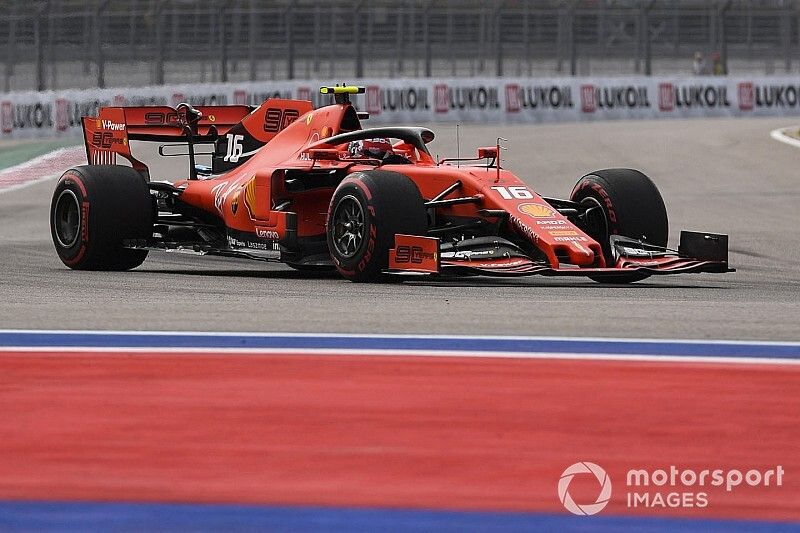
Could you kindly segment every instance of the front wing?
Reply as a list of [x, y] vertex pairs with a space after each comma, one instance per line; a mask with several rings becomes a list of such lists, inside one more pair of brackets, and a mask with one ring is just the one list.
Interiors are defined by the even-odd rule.
[[389, 272], [400, 274], [448, 274], [479, 275], [503, 277], [536, 275], [555, 276], [573, 276], [613, 278], [637, 273], [649, 275], [658, 275], [688, 273], [722, 273], [736, 271], [727, 265], [727, 235], [695, 232], [681, 232], [681, 246], [675, 251], [622, 237], [611, 237], [611, 243], [616, 252], [617, 260], [615, 266], [604, 268], [580, 268], [569, 265], [555, 269], [549, 264], [535, 260], [515, 251], [498, 238], [496, 254], [487, 253], [484, 243], [479, 254], [462, 253], [455, 257], [442, 258], [440, 242], [437, 238], [396, 235], [396, 247], [390, 251]]
[[651, 275], [710, 272], [715, 273], [733, 272], [726, 264], [716, 261], [701, 261], [677, 257], [654, 261], [643, 262], [627, 261], [610, 268], [556, 268], [524, 258], [513, 258], [499, 259], [472, 264], [460, 261], [449, 262], [442, 261], [441, 273], [456, 273], [460, 270], [469, 273], [491, 276], [523, 276], [532, 275], [561, 276], [606, 277], [611, 278], [632, 273], [641, 273]]

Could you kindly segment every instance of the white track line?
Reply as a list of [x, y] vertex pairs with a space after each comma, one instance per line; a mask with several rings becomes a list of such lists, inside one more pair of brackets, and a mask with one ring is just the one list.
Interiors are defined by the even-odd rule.
[[800, 360], [783, 358], [730, 357], [720, 356], [681, 356], [634, 354], [606, 354], [551, 352], [507, 352], [471, 351], [380, 349], [278, 348], [206, 348], [154, 347], [150, 348], [132, 347], [109, 348], [105, 347], [0, 347], [0, 356], [18, 353], [42, 353], [60, 356], [67, 354], [79, 356], [89, 353], [101, 353], [111, 356], [126, 357], [132, 355], [157, 357], [167, 355], [205, 355], [214, 356], [223, 354], [230, 355], [253, 356], [286, 355], [302, 357], [307, 355], [316, 356], [414, 357], [427, 358], [435, 357], [479, 359], [527, 359], [550, 360], [581, 360], [590, 361], [707, 364], [713, 365], [724, 364], [738, 365], [795, 366], [800, 365]]
[[791, 129], [800, 130], [800, 127], [796, 126], [786, 127], [775, 129], [770, 132], [770, 136], [774, 139], [780, 142], [796, 147], [800, 148], [800, 139], [795, 138], [787, 135], [784, 131]]
[[[0, 347], [0, 353], [26, 352], [79, 354], [86, 353], [156, 355], [163, 354], [232, 354], [256, 356], [261, 355], [323, 355], [445, 357], [617, 361], [667, 363], [772, 365], [800, 365], [799, 358], [729, 355], [701, 355], [637, 353], [620, 354], [604, 351], [602, 346], [598, 346], [596, 351], [577, 352], [532, 346], [530, 351], [506, 350], [500, 347], [492, 349], [480, 344], [468, 348], [460, 347], [449, 349], [445, 347], [409, 348], [370, 346], [355, 347], [257, 346], [245, 347], [179, 346], [60, 346], [56, 343], [42, 346], [26, 345]], [[679, 340], [655, 339], [550, 337], [514, 336], [463, 336], [396, 334], [338, 334], [281, 332], [271, 333], [245, 332], [240, 333], [226, 332], [155, 331], [83, 330], [10, 330], [0, 330], [0, 339], [5, 335], [53, 335], [67, 338], [80, 335], [115, 337], [121, 336], [142, 337], [183, 337], [194, 336], [202, 338], [227, 337], [256, 338], [304, 338], [308, 339], [337, 337], [341, 339], [406, 339], [502, 341], [552, 341], [607, 344], [674, 345], [689, 344], [704, 346], [722, 346], [799, 347], [800, 342], [698, 340], [684, 339]]]
[[49, 330], [27, 329], [0, 329], [0, 334], [12, 333], [31, 334], [54, 334], [160, 336], [243, 337], [288, 337], [321, 338], [337, 337], [350, 338], [432, 339], [493, 340], [607, 342], [632, 343], [673, 344], [727, 345], [800, 346], [800, 341], [775, 341], [704, 339], [680, 339], [596, 337], [532, 336], [421, 334], [342, 333], [332, 332], [309, 333], [305, 332], [263, 332], [221, 331], [211, 332], [203, 331], [135, 330]]

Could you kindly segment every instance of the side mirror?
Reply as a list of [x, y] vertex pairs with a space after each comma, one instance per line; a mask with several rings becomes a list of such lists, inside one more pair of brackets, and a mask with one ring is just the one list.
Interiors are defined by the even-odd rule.
[[490, 147], [479, 147], [477, 153], [479, 159], [487, 158], [496, 159], [497, 157], [497, 149], [494, 145]]
[[306, 152], [312, 160], [318, 160], [339, 161], [339, 152], [337, 149], [327, 148], [312, 148]]

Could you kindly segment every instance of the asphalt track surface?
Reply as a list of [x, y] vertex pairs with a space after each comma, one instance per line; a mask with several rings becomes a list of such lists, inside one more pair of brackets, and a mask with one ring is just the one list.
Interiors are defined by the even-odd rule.
[[[730, 233], [730, 262], [738, 272], [725, 275], [689, 275], [655, 278], [628, 286], [603, 286], [587, 280], [542, 278], [497, 279], [479, 278], [442, 281], [417, 281], [394, 285], [358, 285], [333, 276], [307, 276], [278, 264], [155, 253], [136, 271], [124, 273], [72, 272], [60, 263], [54, 251], [48, 228], [48, 210], [53, 180], [0, 195], [0, 326], [7, 328], [192, 330], [552, 335], [577, 336], [791, 340], [800, 339], [800, 238], [796, 229], [800, 220], [800, 151], [769, 138], [770, 130], [791, 124], [792, 119], [634, 121], [528, 126], [461, 126], [461, 154], [469, 154], [479, 145], [494, 144], [496, 136], [508, 138], [505, 163], [542, 194], [566, 197], [577, 178], [590, 170], [617, 166], [639, 168], [655, 180], [667, 204], [671, 229], [670, 244], [676, 244], [679, 228]], [[440, 127], [431, 151], [442, 156], [455, 155], [455, 126]]]

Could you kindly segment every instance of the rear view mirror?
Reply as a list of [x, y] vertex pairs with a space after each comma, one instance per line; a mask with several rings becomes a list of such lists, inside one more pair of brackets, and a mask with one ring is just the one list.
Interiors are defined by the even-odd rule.
[[309, 157], [313, 160], [323, 160], [334, 161], [339, 160], [339, 152], [337, 149], [325, 148], [312, 148], [307, 151]]
[[494, 145], [490, 147], [479, 147], [477, 152], [480, 159], [486, 158], [497, 159], [497, 149]]

